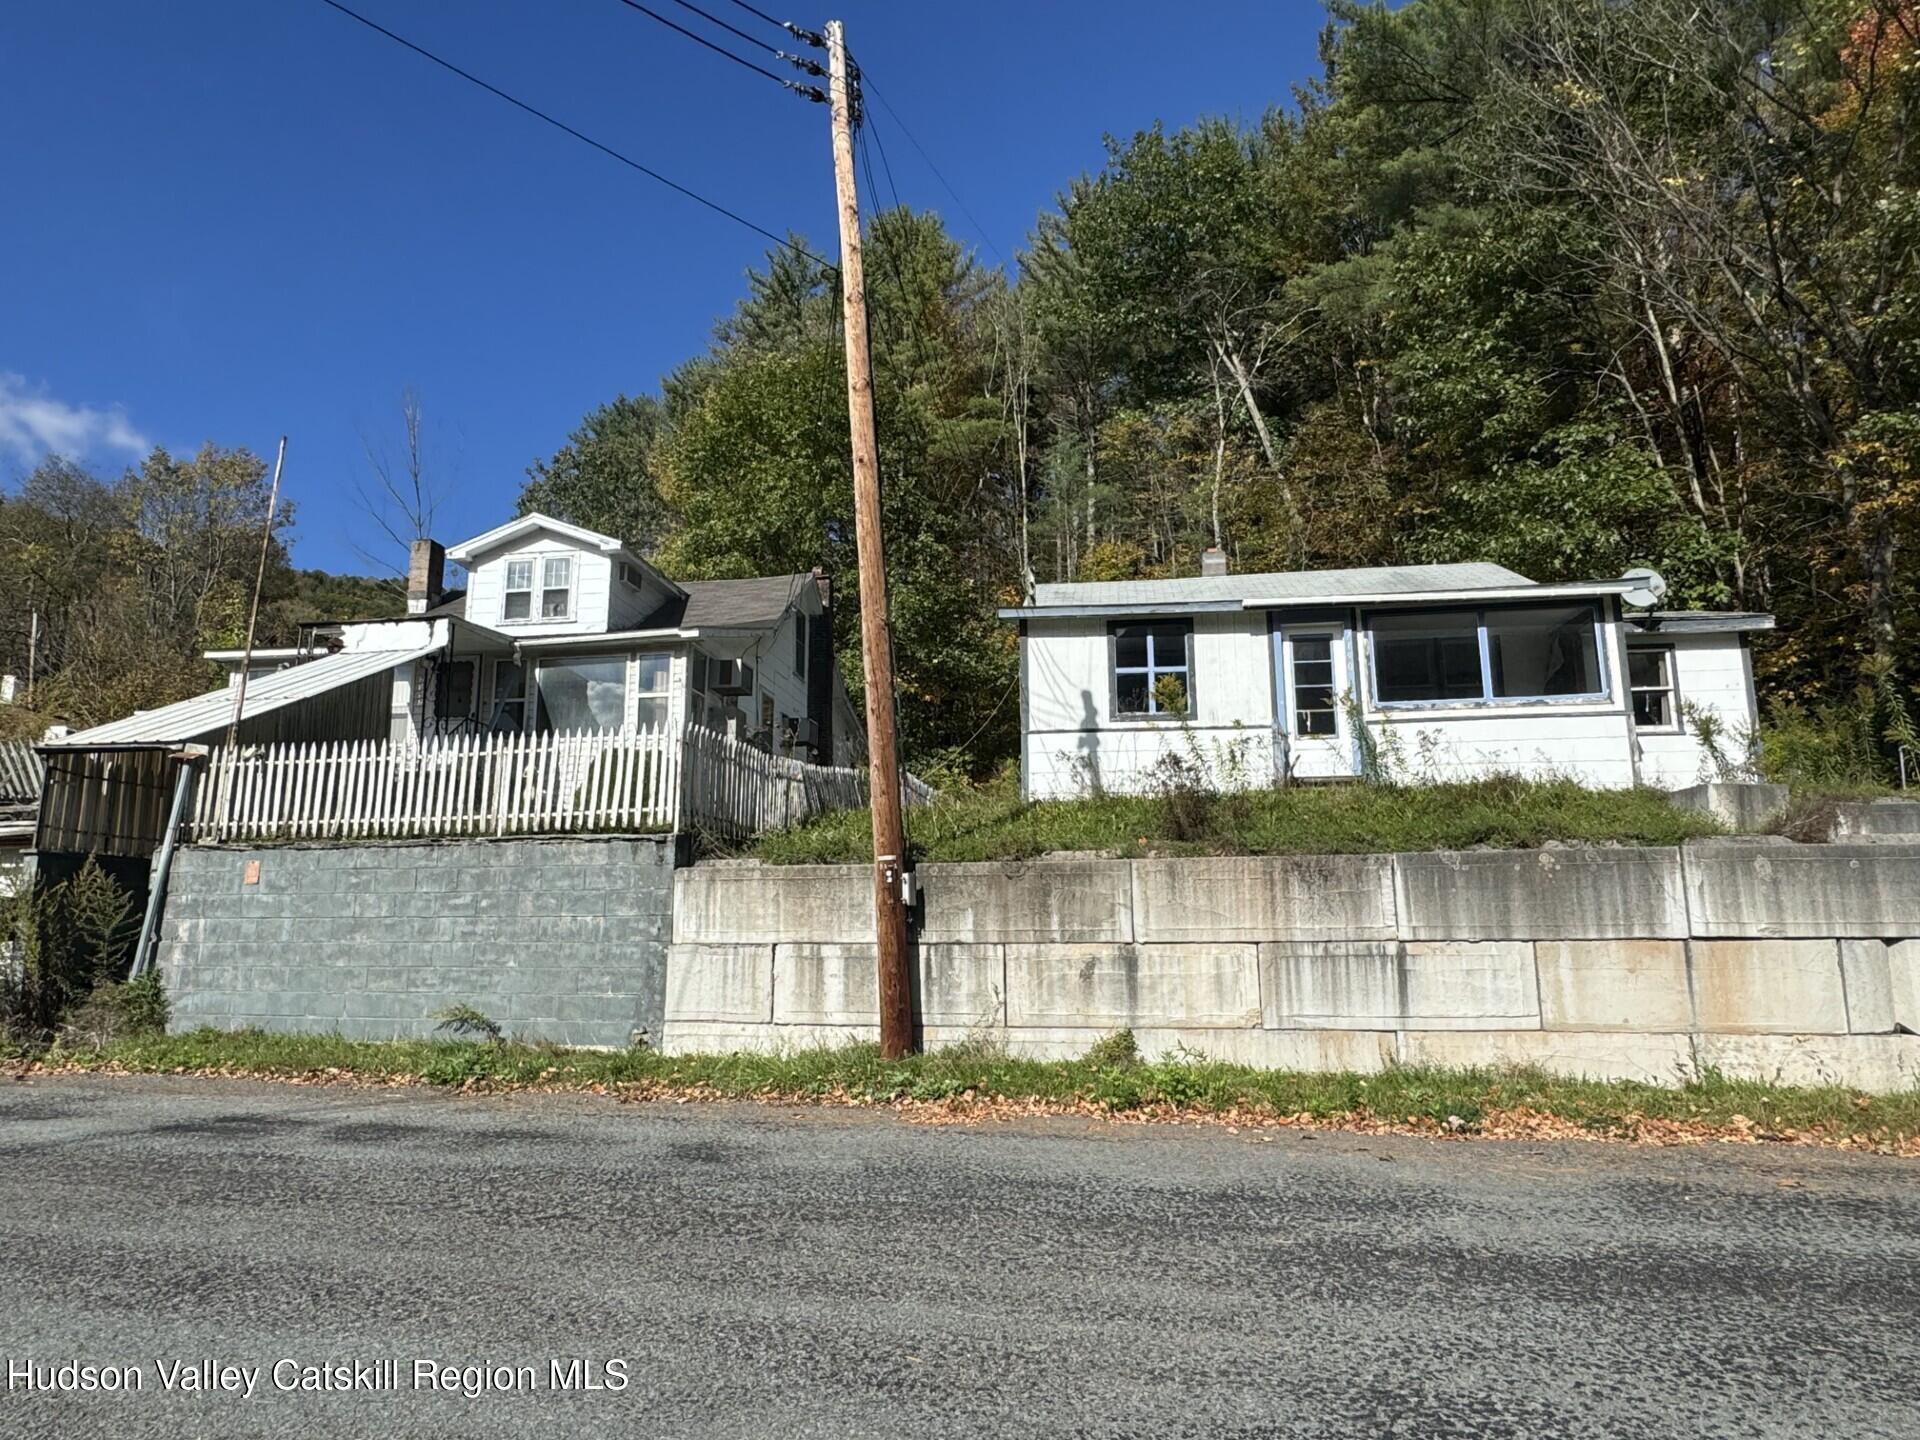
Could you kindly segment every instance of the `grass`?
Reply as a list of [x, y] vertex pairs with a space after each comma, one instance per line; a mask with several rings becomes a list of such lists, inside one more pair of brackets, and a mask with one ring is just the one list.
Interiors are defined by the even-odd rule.
[[995, 1114], [995, 1104], [1239, 1117], [1278, 1117], [1332, 1125], [1362, 1121], [1384, 1128], [1506, 1133], [1499, 1119], [1517, 1114], [1551, 1117], [1573, 1133], [1644, 1135], [1647, 1121], [1695, 1128], [1699, 1139], [1725, 1129], [1747, 1138], [1772, 1134], [1913, 1151], [1920, 1140], [1920, 1091], [1870, 1097], [1849, 1090], [1783, 1088], [1710, 1076], [1682, 1087], [1562, 1079], [1538, 1071], [1395, 1068], [1373, 1075], [1265, 1071], [1189, 1057], [1141, 1062], [1117, 1034], [1077, 1061], [1019, 1059], [982, 1043], [888, 1062], [870, 1045], [764, 1054], [665, 1056], [648, 1050], [590, 1051], [520, 1044], [437, 1040], [358, 1042], [337, 1037], [206, 1030], [127, 1039], [93, 1050], [51, 1052], [42, 1059], [51, 1067], [159, 1073], [209, 1073], [289, 1079], [400, 1081], [466, 1089], [633, 1089], [641, 1094], [690, 1093], [707, 1098], [774, 1098], [865, 1103], [949, 1102]]
[[[960, 792], [909, 812], [910, 847], [917, 861], [973, 861], [1028, 858], [1056, 851], [1099, 852], [1128, 857], [1150, 854], [1221, 854], [1370, 853], [1482, 847], [1531, 848], [1549, 844], [1670, 845], [1722, 829], [1711, 817], [1675, 808], [1664, 793], [1653, 789], [1594, 790], [1566, 780], [1536, 781], [1501, 777], [1455, 784], [1306, 786], [1197, 797], [1120, 796], [1027, 803], [1005, 788]], [[861, 810], [836, 812], [760, 839], [749, 853], [773, 863], [861, 861], [870, 857], [870, 817]]]

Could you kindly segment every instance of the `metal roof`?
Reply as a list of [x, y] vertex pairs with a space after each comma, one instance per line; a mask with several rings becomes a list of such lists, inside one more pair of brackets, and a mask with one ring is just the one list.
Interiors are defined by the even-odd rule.
[[18, 741], [0, 744], [0, 802], [38, 802], [42, 785], [43, 763], [29, 742]]
[[1208, 602], [1240, 604], [1250, 600], [1336, 601], [1351, 597], [1522, 587], [1534, 582], [1497, 564], [1464, 563], [1185, 577], [1166, 579], [1045, 584], [1036, 587], [1033, 608]]
[[1737, 633], [1775, 629], [1774, 615], [1760, 612], [1652, 611], [1641, 614], [1628, 614], [1628, 622], [1640, 633], [1684, 634], [1703, 633]]
[[[431, 653], [446, 642], [437, 626], [434, 639], [406, 649], [340, 652], [250, 681], [245, 694], [243, 719], [251, 719], [340, 688]], [[232, 720], [234, 688], [222, 687], [200, 696], [71, 734], [46, 748], [85, 748], [108, 745], [183, 743], [224, 729]]]

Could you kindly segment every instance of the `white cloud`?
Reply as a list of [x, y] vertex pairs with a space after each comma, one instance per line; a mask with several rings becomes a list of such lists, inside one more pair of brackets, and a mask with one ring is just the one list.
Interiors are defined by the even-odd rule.
[[141, 457], [152, 448], [149, 439], [133, 427], [123, 408], [70, 404], [47, 393], [45, 386], [33, 387], [24, 375], [0, 371], [0, 454], [11, 454], [31, 464], [51, 453], [77, 459], [105, 450]]

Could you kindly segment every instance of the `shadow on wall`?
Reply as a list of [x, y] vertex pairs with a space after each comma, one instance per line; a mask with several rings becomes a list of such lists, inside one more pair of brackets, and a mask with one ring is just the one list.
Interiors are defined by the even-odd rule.
[[1076, 743], [1078, 754], [1074, 765], [1080, 772], [1081, 781], [1089, 793], [1096, 796], [1104, 794], [1104, 781], [1100, 766], [1100, 720], [1092, 692], [1083, 689], [1081, 693], [1083, 705], [1079, 738]]

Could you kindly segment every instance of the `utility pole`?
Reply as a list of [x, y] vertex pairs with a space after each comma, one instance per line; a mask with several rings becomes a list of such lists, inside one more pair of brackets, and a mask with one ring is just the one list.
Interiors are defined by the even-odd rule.
[[891, 1060], [909, 1054], [913, 1047], [912, 1007], [904, 884], [906, 865], [894, 709], [894, 683], [883, 550], [877, 452], [860, 225], [853, 159], [854, 98], [842, 22], [835, 20], [823, 27], [829, 58], [831, 126], [841, 252], [840, 266], [852, 456], [873, 843], [880, 1041], [883, 1055]]
[[268, 505], [264, 521], [256, 581], [253, 589], [244, 649], [226, 741], [230, 755], [236, 749], [251, 665], [260, 596], [264, 581], [264, 573], [270, 549], [279, 488], [288, 438], [284, 435], [280, 438], [273, 471]]

